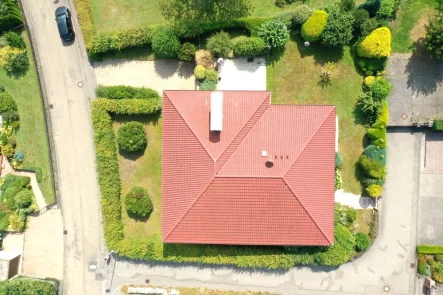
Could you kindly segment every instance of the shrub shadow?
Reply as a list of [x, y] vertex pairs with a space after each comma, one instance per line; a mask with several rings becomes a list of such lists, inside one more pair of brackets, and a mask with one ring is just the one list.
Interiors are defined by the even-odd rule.
[[139, 216], [134, 214], [127, 211], [126, 212], [127, 214], [130, 218], [140, 222], [147, 222], [147, 221], [150, 217], [152, 213], [152, 210], [147, 216], [143, 217]]
[[314, 58], [315, 64], [322, 66], [328, 62], [333, 62], [337, 63], [342, 59], [344, 55], [344, 51], [342, 47], [336, 48], [329, 48], [322, 45], [317, 42], [313, 42], [308, 46], [304, 46], [304, 40], [298, 35], [291, 35], [291, 40], [296, 42], [299, 51], [302, 58], [309, 56], [313, 56]]
[[365, 119], [364, 113], [361, 110], [357, 105], [354, 105], [353, 111], [352, 113], [354, 120], [354, 124], [359, 125], [367, 126]]

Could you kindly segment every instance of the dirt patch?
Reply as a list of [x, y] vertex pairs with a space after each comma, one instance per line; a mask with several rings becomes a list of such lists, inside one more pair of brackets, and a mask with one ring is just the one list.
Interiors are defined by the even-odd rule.
[[420, 39], [425, 37], [426, 33], [425, 26], [428, 25], [429, 21], [429, 17], [431, 16], [431, 10], [425, 10], [422, 15], [411, 31], [410, 34], [411, 39], [415, 42]]

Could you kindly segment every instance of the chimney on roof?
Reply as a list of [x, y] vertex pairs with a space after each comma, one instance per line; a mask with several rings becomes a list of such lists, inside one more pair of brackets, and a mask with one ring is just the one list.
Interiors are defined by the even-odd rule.
[[211, 105], [210, 126], [210, 131], [222, 131], [223, 119], [223, 92], [219, 92], [215, 91], [211, 93]]

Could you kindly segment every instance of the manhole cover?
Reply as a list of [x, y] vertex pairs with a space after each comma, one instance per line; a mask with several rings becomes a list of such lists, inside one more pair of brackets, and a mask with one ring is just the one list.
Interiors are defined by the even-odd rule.
[[406, 120], [408, 117], [409, 116], [405, 113], [404, 112], [401, 116], [402, 121], [403, 120]]
[[83, 83], [82, 82], [78, 82], [78, 87], [81, 87], [79, 88], [83, 87]]
[[95, 261], [89, 261], [88, 266], [89, 273], [90, 272], [95, 272], [97, 268], [97, 262]]
[[390, 287], [388, 286], [384, 286], [383, 289], [384, 292], [389, 292], [390, 291]]
[[97, 266], [95, 265], [90, 265], [89, 268], [91, 270], [96, 270], [97, 268]]

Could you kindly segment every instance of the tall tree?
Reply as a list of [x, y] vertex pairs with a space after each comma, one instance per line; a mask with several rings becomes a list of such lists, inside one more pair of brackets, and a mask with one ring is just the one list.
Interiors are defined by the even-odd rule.
[[249, 0], [165, 0], [160, 3], [160, 9], [163, 16], [168, 20], [182, 21], [183, 20], [205, 20], [210, 21], [227, 20], [249, 16], [253, 8]]

